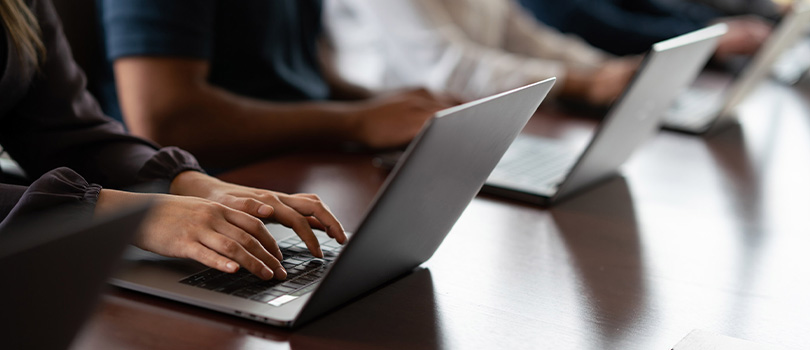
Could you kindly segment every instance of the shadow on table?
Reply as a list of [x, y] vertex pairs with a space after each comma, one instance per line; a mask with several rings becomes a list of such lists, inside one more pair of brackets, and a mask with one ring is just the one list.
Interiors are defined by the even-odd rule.
[[401, 348], [406, 349], [442, 349], [440, 320], [437, 316], [432, 279], [429, 270], [421, 268], [415, 272], [371, 293], [360, 299], [314, 321], [291, 334], [290, 343], [292, 349], [324, 348], [351, 349], [376, 348], [387, 349]]
[[552, 208], [550, 212], [572, 259], [572, 267], [579, 276], [582, 290], [584, 319], [594, 323], [598, 329], [598, 342], [606, 348], [622, 348], [625, 333], [639, 330], [641, 316], [647, 306], [648, 292], [644, 280], [644, 264], [641, 245], [634, 208], [627, 184], [623, 177], [617, 176], [569, 199]]
[[270, 349], [279, 348], [342, 348], [347, 349], [380, 348], [441, 349], [440, 321], [435, 312], [434, 290], [430, 270], [420, 268], [413, 273], [382, 287], [363, 297], [315, 320], [299, 329], [291, 330], [272, 326], [161, 298], [117, 288], [105, 298], [104, 306], [73, 344], [75, 349], [108, 347], [117, 348], [185, 349], [193, 348], [224, 349], [244, 348], [250, 344]]

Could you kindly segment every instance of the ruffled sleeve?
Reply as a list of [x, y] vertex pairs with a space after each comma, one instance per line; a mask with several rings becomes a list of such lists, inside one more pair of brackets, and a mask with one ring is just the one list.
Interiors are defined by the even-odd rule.
[[101, 187], [100, 185], [88, 183], [84, 178], [69, 168], [59, 168], [46, 173], [27, 187], [10, 185], [3, 185], [3, 207], [1, 212], [5, 215], [0, 223], [0, 232], [6, 231], [10, 227], [33, 218], [39, 213], [55, 208], [69, 208], [71, 215], [67, 220], [86, 221], [92, 218]]

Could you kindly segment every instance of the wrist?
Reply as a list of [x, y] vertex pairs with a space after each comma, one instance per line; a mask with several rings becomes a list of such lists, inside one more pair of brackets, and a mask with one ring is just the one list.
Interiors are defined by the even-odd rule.
[[355, 144], [365, 144], [361, 131], [361, 122], [363, 118], [364, 111], [367, 107], [365, 102], [354, 102], [352, 103], [346, 103], [339, 111], [337, 118], [334, 118], [333, 130], [344, 143]]
[[104, 216], [118, 211], [124, 208], [141, 203], [145, 201], [149, 200], [150, 196], [157, 196], [153, 194], [137, 193], [106, 189], [101, 189], [99, 193], [94, 212], [94, 216]]
[[582, 98], [587, 96], [591, 82], [591, 78], [595, 71], [588, 72], [578, 69], [568, 69], [565, 75], [565, 79], [562, 86], [561, 95], [568, 97]]
[[208, 175], [197, 171], [184, 171], [177, 175], [172, 181], [170, 185], [169, 192], [171, 194], [187, 196], [193, 196], [207, 199], [213, 182], [219, 182], [219, 180]]

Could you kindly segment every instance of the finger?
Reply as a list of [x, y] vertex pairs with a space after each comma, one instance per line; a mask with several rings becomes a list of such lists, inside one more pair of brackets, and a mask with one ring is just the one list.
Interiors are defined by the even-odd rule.
[[267, 227], [261, 221], [242, 212], [231, 210], [227, 210], [224, 214], [226, 221], [240, 228], [258, 241], [262, 247], [262, 250], [269, 252], [278, 260], [283, 260], [283, 256], [274, 238], [267, 229]]
[[294, 209], [302, 215], [314, 217], [322, 224], [327, 235], [335, 239], [342, 244], [346, 239], [345, 231], [340, 223], [319, 198], [317, 199], [306, 198], [295, 196], [285, 196], [280, 198], [283, 203]]
[[188, 252], [186, 257], [197, 261], [209, 267], [228, 273], [235, 273], [239, 268], [239, 264], [232, 260], [223, 256], [200, 243], [194, 243], [188, 247]]
[[231, 259], [255, 275], [266, 280], [272, 279], [275, 275], [273, 271], [257, 258], [249, 253], [247, 250], [234, 240], [222, 234], [205, 234], [200, 236], [200, 242], [207, 247], [223, 256]]
[[234, 209], [239, 210], [254, 216], [264, 218], [270, 217], [273, 213], [274, 210], [273, 207], [260, 201], [253, 198], [243, 197], [233, 197], [233, 199], [229, 201], [227, 206]]
[[276, 207], [276, 212], [275, 217], [278, 222], [288, 227], [292, 228], [305, 244], [310, 252], [315, 256], [321, 258], [324, 256], [317, 238], [312, 230], [307, 219], [294, 209], [282, 203]]
[[305, 217], [311, 227], [325, 232], [327, 229], [317, 218], [309, 216], [310, 217]]
[[230, 238], [239, 244], [250, 254], [254, 257], [259, 259], [265, 266], [271, 269], [277, 278], [282, 279], [286, 277], [286, 273], [279, 261], [269, 253], [255, 237], [238, 227], [233, 225], [229, 222], [222, 222], [214, 229], [218, 232]]

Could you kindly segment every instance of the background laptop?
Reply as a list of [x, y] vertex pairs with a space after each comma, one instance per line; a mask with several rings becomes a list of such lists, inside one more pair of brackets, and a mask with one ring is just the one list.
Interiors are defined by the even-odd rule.
[[247, 273], [225, 274], [188, 260], [164, 258], [141, 251], [131, 257], [112, 283], [124, 287], [275, 325], [294, 326], [302, 324], [386, 282], [411, 271], [432, 256], [463, 211], [479, 190], [489, 174], [553, 85], [554, 78], [525, 87], [438, 112], [425, 126], [403, 155], [384, 184], [359, 227], [342, 249], [333, 241], [324, 240], [322, 244], [326, 260], [312, 258], [297, 237], [288, 230], [275, 226], [270, 227], [284, 253], [288, 279], [282, 283], [261, 280]]
[[734, 110], [771, 72], [782, 53], [795, 44], [804, 33], [810, 20], [810, 5], [802, 2], [794, 4], [794, 10], [784, 18], [761, 48], [735, 79], [732, 74], [709, 70], [704, 71], [665, 114], [663, 126], [667, 129], [684, 132], [698, 134], [720, 129], [736, 121]]
[[715, 49], [719, 37], [726, 32], [725, 24], [719, 24], [655, 44], [621, 98], [615, 103], [597, 128], [589, 144], [583, 152], [573, 152], [550, 140], [528, 135], [520, 135], [504, 156], [485, 184], [483, 192], [539, 204], [549, 204], [576, 192], [616, 173], [620, 165], [628, 159], [634, 150], [658, 130], [662, 113], [670, 105], [677, 95], [691, 83]]
[[74, 212], [61, 210], [53, 213], [38, 215], [36, 223], [15, 228], [0, 233], [0, 275], [5, 280], [0, 291], [0, 337], [3, 349], [63, 349], [67, 348], [87, 317], [91, 314], [108, 277], [127, 245], [131, 242], [147, 211], [147, 207], [141, 206], [95, 222], [75, 225], [66, 220]]

